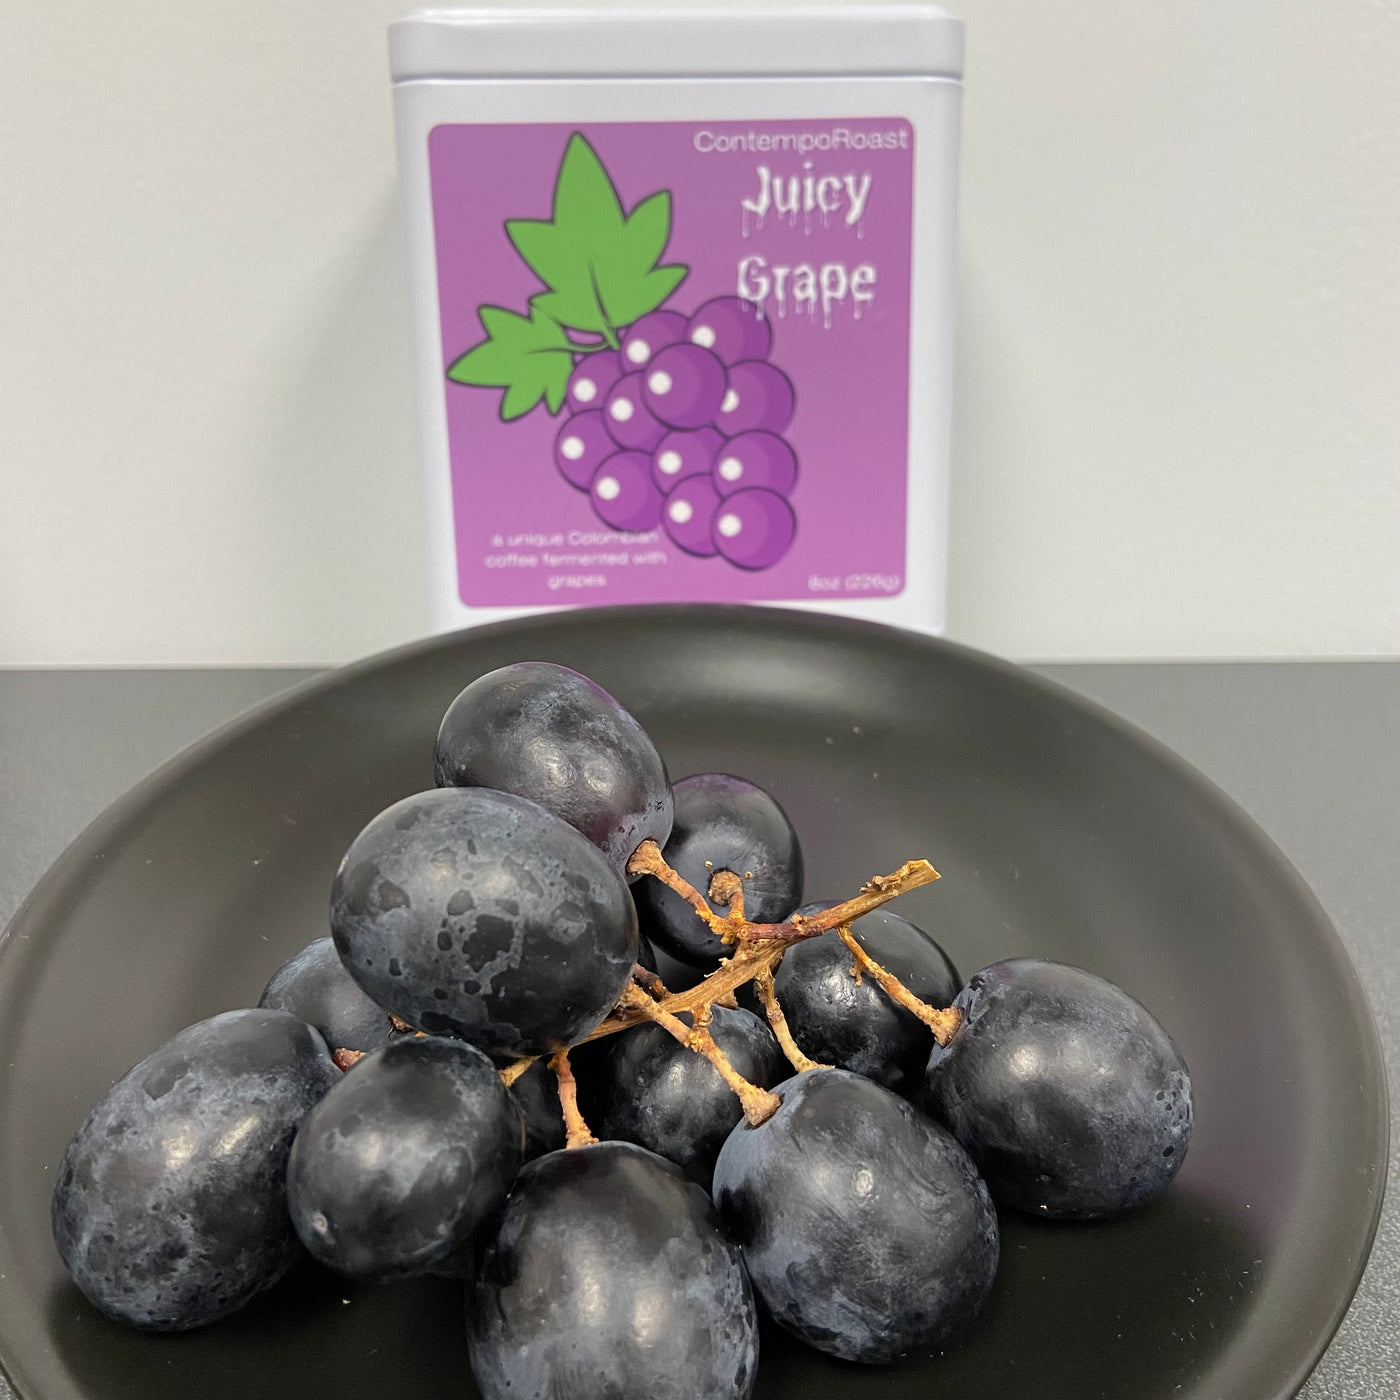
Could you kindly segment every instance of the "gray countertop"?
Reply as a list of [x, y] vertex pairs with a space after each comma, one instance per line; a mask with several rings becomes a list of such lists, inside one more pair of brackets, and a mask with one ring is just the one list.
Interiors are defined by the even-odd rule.
[[[1238, 801], [1267, 831], [1307, 879], [1335, 923], [1369, 991], [1389, 1065], [1400, 1063], [1400, 898], [1400, 661], [1312, 663], [1076, 664], [1033, 668], [1127, 717], [1178, 751]], [[0, 928], [7, 922], [37, 878], [89, 821], [145, 773], [239, 711], [316, 673], [310, 670], [210, 669], [202, 670], [0, 671]], [[1400, 1204], [1389, 1192], [1370, 1264], [1347, 1318], [1302, 1393], [1303, 1400], [1393, 1400], [1400, 1392]], [[1391, 1073], [1392, 1115], [1396, 1105], [1396, 1077]], [[1, 1378], [0, 1400], [14, 1400]]]

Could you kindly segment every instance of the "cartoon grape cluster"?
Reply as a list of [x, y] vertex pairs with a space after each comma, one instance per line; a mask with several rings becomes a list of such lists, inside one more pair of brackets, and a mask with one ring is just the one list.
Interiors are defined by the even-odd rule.
[[559, 167], [552, 221], [510, 220], [505, 227], [512, 244], [548, 289], [530, 298], [527, 317], [493, 305], [478, 308], [487, 338], [454, 361], [447, 376], [458, 383], [503, 389], [500, 416], [508, 422], [543, 404], [552, 415], [569, 411], [553, 442], [555, 465], [569, 485], [588, 493], [597, 517], [614, 530], [637, 533], [663, 528], [676, 547], [693, 556], [718, 557], [748, 571], [770, 568], [788, 553], [798, 525], [789, 499], [797, 479], [798, 457], [784, 435], [797, 405], [792, 382], [770, 360], [774, 327], [760, 306], [735, 296], [714, 297], [689, 316], [667, 305], [689, 269], [681, 264], [659, 265], [670, 231], [670, 192], [658, 190], [625, 214], [610, 177], [582, 134], [572, 135]]

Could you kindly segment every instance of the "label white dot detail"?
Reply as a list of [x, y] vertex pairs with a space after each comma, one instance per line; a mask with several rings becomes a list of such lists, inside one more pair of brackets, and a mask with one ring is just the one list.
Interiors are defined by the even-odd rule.
[[629, 361], [639, 365], [646, 363], [650, 359], [651, 353], [650, 346], [646, 341], [638, 339], [631, 342], [628, 346], [626, 354]]
[[596, 382], [589, 378], [582, 378], [577, 381], [573, 388], [573, 393], [576, 400], [582, 403], [590, 403], [596, 398], [598, 390]]
[[580, 437], [572, 435], [563, 440], [560, 445], [561, 454], [569, 461], [578, 461], [585, 453], [585, 444]]
[[719, 517], [716, 527], [721, 535], [730, 538], [737, 536], [743, 528], [741, 519], [737, 514], [727, 513]]
[[667, 474], [673, 474], [680, 470], [682, 463], [682, 458], [680, 453], [672, 448], [660, 453], [657, 460], [657, 464], [660, 470]]
[[627, 422], [634, 414], [634, 405], [630, 399], [620, 396], [609, 405], [609, 414], [616, 422]]
[[669, 517], [675, 524], [686, 524], [693, 518], [694, 510], [690, 502], [682, 499], [673, 501], [668, 508]]
[[729, 413], [738, 408], [740, 400], [737, 391], [731, 388], [726, 391], [720, 407], [721, 412]]
[[702, 325], [695, 328], [691, 335], [692, 342], [704, 348], [712, 348], [716, 340], [716, 334], [714, 328], [708, 325]]
[[718, 467], [718, 472], [722, 479], [731, 482], [738, 481], [743, 473], [743, 466], [741, 461], [734, 457], [728, 457], [721, 461]]
[[659, 395], [669, 394], [673, 384], [672, 377], [666, 371], [656, 371], [648, 378], [648, 386], [653, 393]]
[[609, 475], [600, 478], [594, 485], [594, 492], [601, 499], [605, 501], [615, 500], [621, 492], [621, 486], [616, 478]]

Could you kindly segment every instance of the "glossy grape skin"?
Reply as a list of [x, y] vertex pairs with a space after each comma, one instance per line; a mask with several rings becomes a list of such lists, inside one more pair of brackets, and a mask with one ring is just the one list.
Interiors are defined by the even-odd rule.
[[713, 351], [726, 366], [742, 361], [766, 359], [771, 349], [773, 336], [771, 322], [758, 305], [735, 296], [722, 296], [705, 303], [692, 316], [686, 328], [686, 338], [693, 343]]
[[774, 492], [761, 489], [746, 489], [725, 497], [712, 525], [712, 537], [720, 554], [739, 567], [756, 570], [771, 567], [785, 556], [796, 534], [796, 518], [793, 509], [783, 497]]
[[675, 429], [694, 430], [711, 424], [725, 396], [727, 379], [724, 366], [713, 353], [697, 345], [683, 343], [665, 348], [656, 355], [643, 376], [644, 396], [648, 407], [655, 416]]
[[60, 1257], [79, 1288], [105, 1314], [136, 1327], [172, 1331], [193, 1328], [229, 1315], [280, 1279], [300, 1253], [286, 1210], [285, 1167], [297, 1127], [308, 1112], [342, 1078], [318, 1032], [288, 1012], [266, 1008], [227, 1012], [184, 1029], [133, 1068], [106, 1093], [77, 1132], [61, 1161], [52, 1201], [53, 1234]]
[[[713, 875], [726, 869], [744, 879], [744, 911], [749, 922], [780, 922], [795, 910], [801, 898], [805, 870], [801, 848], [794, 826], [776, 800], [762, 788], [735, 775], [713, 773], [694, 775], [674, 784], [674, 826], [662, 853], [673, 868], [706, 898]], [[645, 880], [633, 888], [645, 936], [677, 958], [695, 967], [711, 968], [732, 952], [700, 919], [686, 901], [656, 880]], [[711, 906], [723, 914], [729, 906], [715, 901]]]
[[1189, 1144], [1193, 1116], [1190, 1075], [1178, 1047], [1146, 1009], [1116, 985], [1080, 969], [1034, 958], [996, 962], [973, 976], [955, 1001], [966, 1017], [947, 1048], [934, 1047], [928, 1063], [924, 1102], [970, 1151], [997, 1201], [1046, 1218], [1095, 1219], [1134, 1209], [1161, 1195], [1180, 1168]]
[[343, 965], [329, 935], [312, 942], [285, 962], [272, 976], [257, 1005], [289, 1012], [316, 1028], [331, 1050], [348, 1049], [367, 1053], [388, 1044], [394, 1033], [388, 1014], [367, 995]]
[[660, 310], [641, 316], [622, 336], [620, 358], [629, 370], [639, 370], [647, 367], [662, 349], [681, 340], [686, 331], [687, 318], [679, 312]]
[[725, 496], [747, 488], [763, 488], [785, 496], [792, 491], [797, 479], [797, 461], [795, 453], [788, 443], [774, 433], [757, 430], [739, 434], [725, 443], [723, 450], [716, 454], [713, 471], [713, 478], [717, 490]]
[[760, 361], [746, 361], [728, 366], [726, 391], [713, 425], [728, 438], [750, 431], [760, 430], [781, 434], [791, 421], [795, 406], [795, 392], [790, 380], [773, 365]]
[[427, 1037], [403, 1039], [360, 1060], [302, 1122], [292, 1149], [287, 1170], [287, 1205], [297, 1234], [311, 1254], [327, 1266], [354, 1278], [395, 1278], [435, 1272], [467, 1273], [480, 1228], [502, 1205], [521, 1162], [523, 1133], [520, 1111], [487, 1055], [459, 1041]]
[[554, 451], [556, 467], [570, 484], [580, 490], [588, 490], [601, 462], [618, 451], [616, 445], [608, 431], [601, 410], [577, 413], [564, 423], [556, 436]]
[[755, 1290], [778, 1323], [817, 1349], [847, 1360], [884, 1364], [915, 1348], [932, 1346], [961, 1328], [976, 1314], [990, 1290], [1000, 1249], [992, 1202], [970, 1159], [951, 1135], [903, 1100], [869, 1080], [835, 1068], [803, 1072], [775, 1089], [783, 1104], [772, 1118], [755, 1128], [741, 1122], [726, 1140], [714, 1172], [714, 1198], [727, 1232], [739, 1243]]
[[642, 371], [623, 375], [609, 390], [603, 410], [607, 430], [621, 448], [650, 453], [669, 429], [648, 409], [644, 396]]
[[[675, 1163], [696, 1183], [709, 1191], [715, 1162], [724, 1141], [743, 1115], [739, 1100], [707, 1058], [683, 1045], [661, 1026], [643, 1025], [619, 1034], [602, 1069], [600, 1096], [605, 1107], [590, 1125], [597, 1136], [634, 1142]], [[768, 1089], [793, 1072], [767, 1024], [748, 1011], [715, 1006], [710, 1027], [713, 1038], [738, 1073], [752, 1083]]]
[[609, 456], [599, 465], [589, 488], [595, 513], [606, 524], [617, 530], [639, 533], [654, 529], [660, 523], [663, 499], [652, 478], [650, 455], [639, 451], [623, 451]]
[[681, 481], [667, 496], [663, 506], [661, 520], [669, 539], [681, 549], [697, 557], [710, 557], [717, 553], [712, 536], [711, 522], [721, 500], [708, 476], [696, 475]]
[[[789, 948], [775, 976], [774, 988], [796, 1042], [812, 1058], [868, 1077], [903, 1096], [920, 1094], [929, 1055], [935, 1044], [932, 1033], [911, 1011], [897, 1005], [868, 974], [858, 982], [850, 975], [854, 957], [834, 929]], [[889, 909], [880, 908], [855, 921], [851, 929], [872, 958], [927, 1004], [941, 1009], [957, 996], [962, 981], [946, 953], [928, 934]], [[831, 906], [821, 902], [803, 906], [799, 913], [812, 914]]]
[[542, 1156], [520, 1171], [495, 1240], [485, 1254], [467, 1315], [472, 1369], [484, 1400], [733, 1400], [747, 1400], [757, 1371], [758, 1339], [755, 1303], [736, 1248], [721, 1233], [710, 1199], [672, 1164], [631, 1143], [607, 1142]]
[[640, 723], [598, 684], [573, 670], [545, 662], [520, 662], [500, 668], [474, 680], [455, 699], [441, 722], [434, 755], [435, 784], [494, 788], [528, 798], [568, 822], [599, 847], [620, 872], [645, 838], [665, 846], [673, 822], [673, 800], [667, 767]]
[[527, 799], [488, 789], [447, 787], [405, 798], [372, 820], [352, 843], [332, 883], [331, 924], [337, 950], [352, 975], [376, 1002], [421, 1031], [458, 1037], [492, 1054], [527, 1055], [558, 1048], [588, 1031], [610, 1011], [631, 973], [638, 947], [635, 911], [627, 888], [605, 856], [574, 828]]
[[567, 390], [567, 406], [575, 414], [588, 410], [600, 409], [611, 387], [625, 372], [620, 356], [613, 351], [595, 351], [584, 356], [571, 373]]
[[652, 456], [653, 479], [659, 490], [666, 494], [687, 477], [711, 472], [717, 454], [724, 443], [722, 435], [712, 428], [703, 427], [689, 431], [672, 431], [661, 440]]

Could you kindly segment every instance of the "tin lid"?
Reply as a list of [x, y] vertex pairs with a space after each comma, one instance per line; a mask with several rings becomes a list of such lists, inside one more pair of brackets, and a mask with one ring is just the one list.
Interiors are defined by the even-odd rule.
[[484, 6], [418, 9], [389, 26], [390, 69], [394, 80], [471, 78], [920, 75], [961, 78], [963, 63], [963, 23], [939, 7], [920, 3], [861, 4], [833, 5], [667, 5], [648, 7]]

